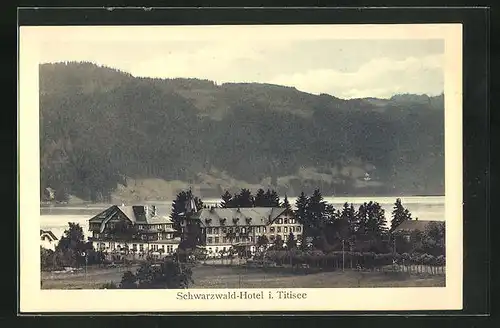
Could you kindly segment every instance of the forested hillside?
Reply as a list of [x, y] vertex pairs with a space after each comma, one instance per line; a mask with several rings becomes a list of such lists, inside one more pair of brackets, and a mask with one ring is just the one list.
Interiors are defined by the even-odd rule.
[[292, 196], [318, 188], [326, 195], [353, 194], [442, 194], [444, 190], [444, 123], [443, 96], [433, 97], [410, 95], [397, 95], [390, 99], [364, 99], [342, 100], [329, 95], [314, 95], [278, 85], [238, 83], [218, 85], [210, 81], [193, 79], [160, 79], [138, 78], [116, 70], [87, 63], [41, 64], [40, 74], [41, 188], [54, 188], [59, 199], [71, 194], [83, 199], [97, 201], [108, 200], [116, 190], [127, 190], [127, 181], [146, 179], [161, 179], [178, 189], [189, 185], [199, 189], [202, 197], [220, 196], [222, 190], [273, 186], [281, 194]]

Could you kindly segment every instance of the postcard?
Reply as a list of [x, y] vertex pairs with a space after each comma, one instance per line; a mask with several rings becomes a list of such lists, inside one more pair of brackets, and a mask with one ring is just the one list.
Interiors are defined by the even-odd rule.
[[305, 311], [441, 310], [462, 309], [462, 24], [351, 25], [79, 26], [21, 26], [19, 30], [19, 214], [20, 312], [64, 312]]

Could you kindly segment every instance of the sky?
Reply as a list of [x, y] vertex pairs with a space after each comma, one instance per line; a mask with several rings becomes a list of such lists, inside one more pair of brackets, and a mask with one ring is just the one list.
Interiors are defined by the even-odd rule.
[[153, 28], [133, 29], [127, 28], [101, 29], [61, 27], [38, 33], [39, 62], [88, 61], [122, 70], [135, 76], [165, 78], [198, 78], [212, 80], [219, 84], [227, 82], [252, 82], [276, 84], [294, 87], [302, 91], [315, 94], [325, 93], [344, 99], [367, 97], [388, 98], [395, 94], [407, 93], [437, 95], [444, 91], [444, 39], [438, 37], [420, 36], [411, 33], [383, 38], [365, 29], [365, 33], [355, 33], [350, 38], [347, 32], [335, 33], [335, 29], [323, 33], [305, 29], [274, 29], [268, 26], [264, 29], [254, 28], [239, 29], [235, 27], [190, 27], [171, 29]]

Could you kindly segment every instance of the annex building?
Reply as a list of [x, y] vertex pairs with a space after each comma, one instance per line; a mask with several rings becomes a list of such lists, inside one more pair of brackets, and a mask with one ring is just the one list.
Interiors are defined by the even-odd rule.
[[157, 207], [144, 205], [132, 206], [120, 206], [114, 205], [89, 220], [89, 229], [92, 233], [92, 237], [89, 238], [92, 242], [94, 249], [108, 252], [119, 251], [125, 251], [134, 254], [144, 255], [149, 252], [155, 254], [166, 254], [175, 252], [180, 241], [180, 237], [175, 237], [172, 221], [168, 215], [160, 215], [157, 211]]

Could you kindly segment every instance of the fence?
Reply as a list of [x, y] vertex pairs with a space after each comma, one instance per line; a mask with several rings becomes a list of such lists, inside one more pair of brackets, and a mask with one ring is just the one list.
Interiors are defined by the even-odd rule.
[[374, 271], [382, 271], [405, 272], [412, 274], [419, 274], [440, 275], [445, 274], [445, 260], [444, 256], [435, 256], [427, 254], [381, 254], [369, 253], [347, 252], [332, 252], [326, 254], [320, 251], [304, 252], [296, 252], [276, 251], [265, 254], [264, 258], [279, 265], [298, 266], [306, 266], [310, 268], [318, 268], [324, 270], [351, 270]]

